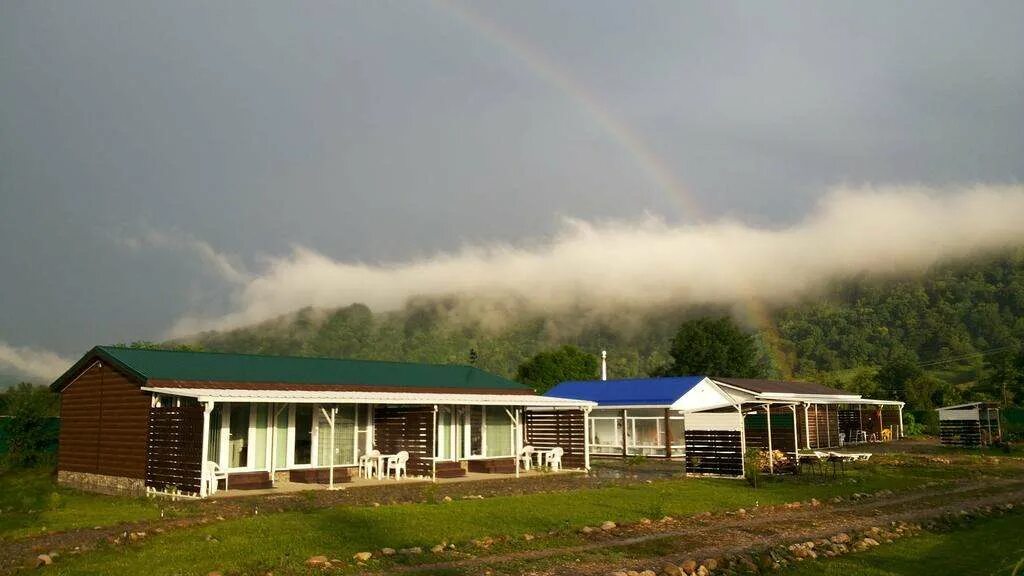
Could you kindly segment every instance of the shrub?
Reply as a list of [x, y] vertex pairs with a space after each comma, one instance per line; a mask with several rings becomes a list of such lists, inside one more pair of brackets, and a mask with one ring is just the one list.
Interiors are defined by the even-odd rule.
[[909, 412], [904, 415], [903, 428], [904, 426], [904, 435], [910, 437], [915, 437], [924, 435], [925, 431], [925, 424], [918, 422], [914, 415]]
[[39, 387], [26, 383], [22, 383], [6, 392], [7, 413], [9, 417], [6, 421], [6, 432], [8, 449], [7, 460], [10, 465], [27, 467], [38, 464], [46, 460], [56, 443], [59, 430], [52, 424], [54, 416], [57, 412], [58, 398], [45, 387]]
[[760, 449], [756, 448], [748, 448], [745, 454], [744, 461], [744, 476], [753, 488], [757, 488], [761, 475]]

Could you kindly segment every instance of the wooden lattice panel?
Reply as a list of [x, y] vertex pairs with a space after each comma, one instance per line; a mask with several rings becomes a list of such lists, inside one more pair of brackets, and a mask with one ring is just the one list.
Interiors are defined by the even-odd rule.
[[549, 410], [545, 411], [529, 410], [524, 413], [525, 437], [525, 443], [539, 450], [549, 450], [555, 447], [561, 447], [563, 451], [562, 465], [568, 468], [585, 468], [585, 427], [583, 411], [577, 410]]
[[374, 448], [385, 454], [394, 454], [400, 451], [407, 451], [410, 457], [407, 463], [407, 471], [410, 476], [432, 476], [432, 463], [434, 440], [434, 413], [432, 407], [420, 406], [378, 406], [374, 412]]
[[686, 469], [688, 473], [710, 474], [728, 476], [738, 476], [743, 475], [741, 435], [739, 431], [709, 430], [688, 430], [685, 433], [686, 461]]
[[180, 492], [195, 493], [200, 492], [201, 476], [203, 409], [200, 405], [186, 407], [155, 407], [150, 409], [147, 442], [147, 458], [145, 478], [145, 486], [161, 490], [174, 485]]

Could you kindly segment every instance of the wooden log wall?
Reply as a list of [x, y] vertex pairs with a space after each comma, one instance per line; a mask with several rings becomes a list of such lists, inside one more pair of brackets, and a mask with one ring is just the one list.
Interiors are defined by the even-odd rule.
[[584, 416], [582, 410], [526, 410], [524, 414], [525, 444], [541, 450], [549, 450], [555, 447], [561, 447], [564, 451], [562, 461], [565, 468], [584, 468], [586, 446]]
[[729, 476], [741, 476], [743, 473], [741, 435], [739, 431], [705, 430], [689, 430], [685, 431], [686, 469], [687, 473], [709, 474]]
[[434, 436], [434, 412], [432, 406], [377, 406], [374, 412], [374, 448], [385, 454], [394, 454], [400, 451], [407, 451], [410, 457], [407, 463], [407, 471], [410, 476], [432, 476], [433, 469], [432, 464]]
[[139, 385], [110, 367], [96, 363], [85, 369], [61, 394], [61, 427], [59, 440], [58, 465], [59, 470], [143, 479], [146, 471], [147, 435], [151, 397], [149, 393], [142, 392]]
[[981, 445], [981, 429], [980, 422], [976, 420], [940, 420], [940, 440], [941, 444], [949, 446], [972, 447], [977, 447]]
[[147, 462], [144, 482], [147, 487], [163, 490], [170, 486], [176, 486], [179, 492], [200, 493], [202, 462], [202, 444], [204, 412], [202, 406], [189, 406], [185, 407], [152, 407], [149, 412], [147, 443]]

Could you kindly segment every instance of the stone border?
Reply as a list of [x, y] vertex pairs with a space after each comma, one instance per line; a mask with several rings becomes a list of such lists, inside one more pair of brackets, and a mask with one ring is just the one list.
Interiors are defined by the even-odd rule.
[[61, 470], [57, 474], [57, 484], [84, 491], [112, 495], [143, 496], [146, 492], [143, 479], [78, 472], [65, 471]]

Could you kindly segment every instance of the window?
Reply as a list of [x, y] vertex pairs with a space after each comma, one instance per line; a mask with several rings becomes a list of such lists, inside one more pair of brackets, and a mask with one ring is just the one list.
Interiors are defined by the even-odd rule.
[[513, 456], [512, 439], [512, 422], [506, 408], [502, 406], [488, 406], [484, 408], [485, 416], [485, 455], [490, 457], [507, 456]]
[[590, 435], [591, 449], [593, 453], [604, 454], [621, 454], [622, 448], [622, 421], [621, 417], [608, 416], [599, 416], [590, 418]]
[[230, 405], [229, 419], [228, 464], [230, 468], [243, 468], [248, 466], [249, 433], [250, 421], [250, 405], [246, 403], [234, 403]]
[[[338, 465], [349, 465], [355, 463], [354, 449], [355, 421], [355, 405], [323, 406], [327, 413], [331, 413], [332, 408], [336, 408], [334, 432], [334, 445], [333, 464]], [[317, 466], [323, 467], [331, 465], [331, 424], [318, 410]]]
[[277, 416], [275, 425], [277, 437], [276, 442], [276, 454], [274, 460], [275, 468], [282, 468], [287, 466], [288, 444], [289, 416], [289, 411], [286, 406], [283, 410], [278, 406], [279, 412]]
[[311, 465], [312, 448], [313, 406], [308, 404], [301, 405], [296, 405], [294, 409], [294, 442], [293, 465]]
[[268, 432], [269, 414], [269, 405], [265, 403], [254, 404], [253, 410], [254, 414], [253, 437], [252, 441], [253, 445], [253, 466], [257, 469], [266, 469], [267, 465]]
[[452, 409], [449, 407], [440, 407], [437, 413], [437, 420], [436, 443], [437, 448], [435, 456], [440, 460], [450, 460], [453, 458], [452, 451]]
[[469, 433], [469, 454], [472, 456], [479, 456], [483, 455], [483, 411], [482, 407], [467, 407], [469, 426], [468, 435]]
[[220, 454], [221, 445], [220, 441], [221, 437], [221, 426], [223, 405], [216, 404], [210, 414], [209, 431], [207, 454], [207, 460], [222, 464]]

